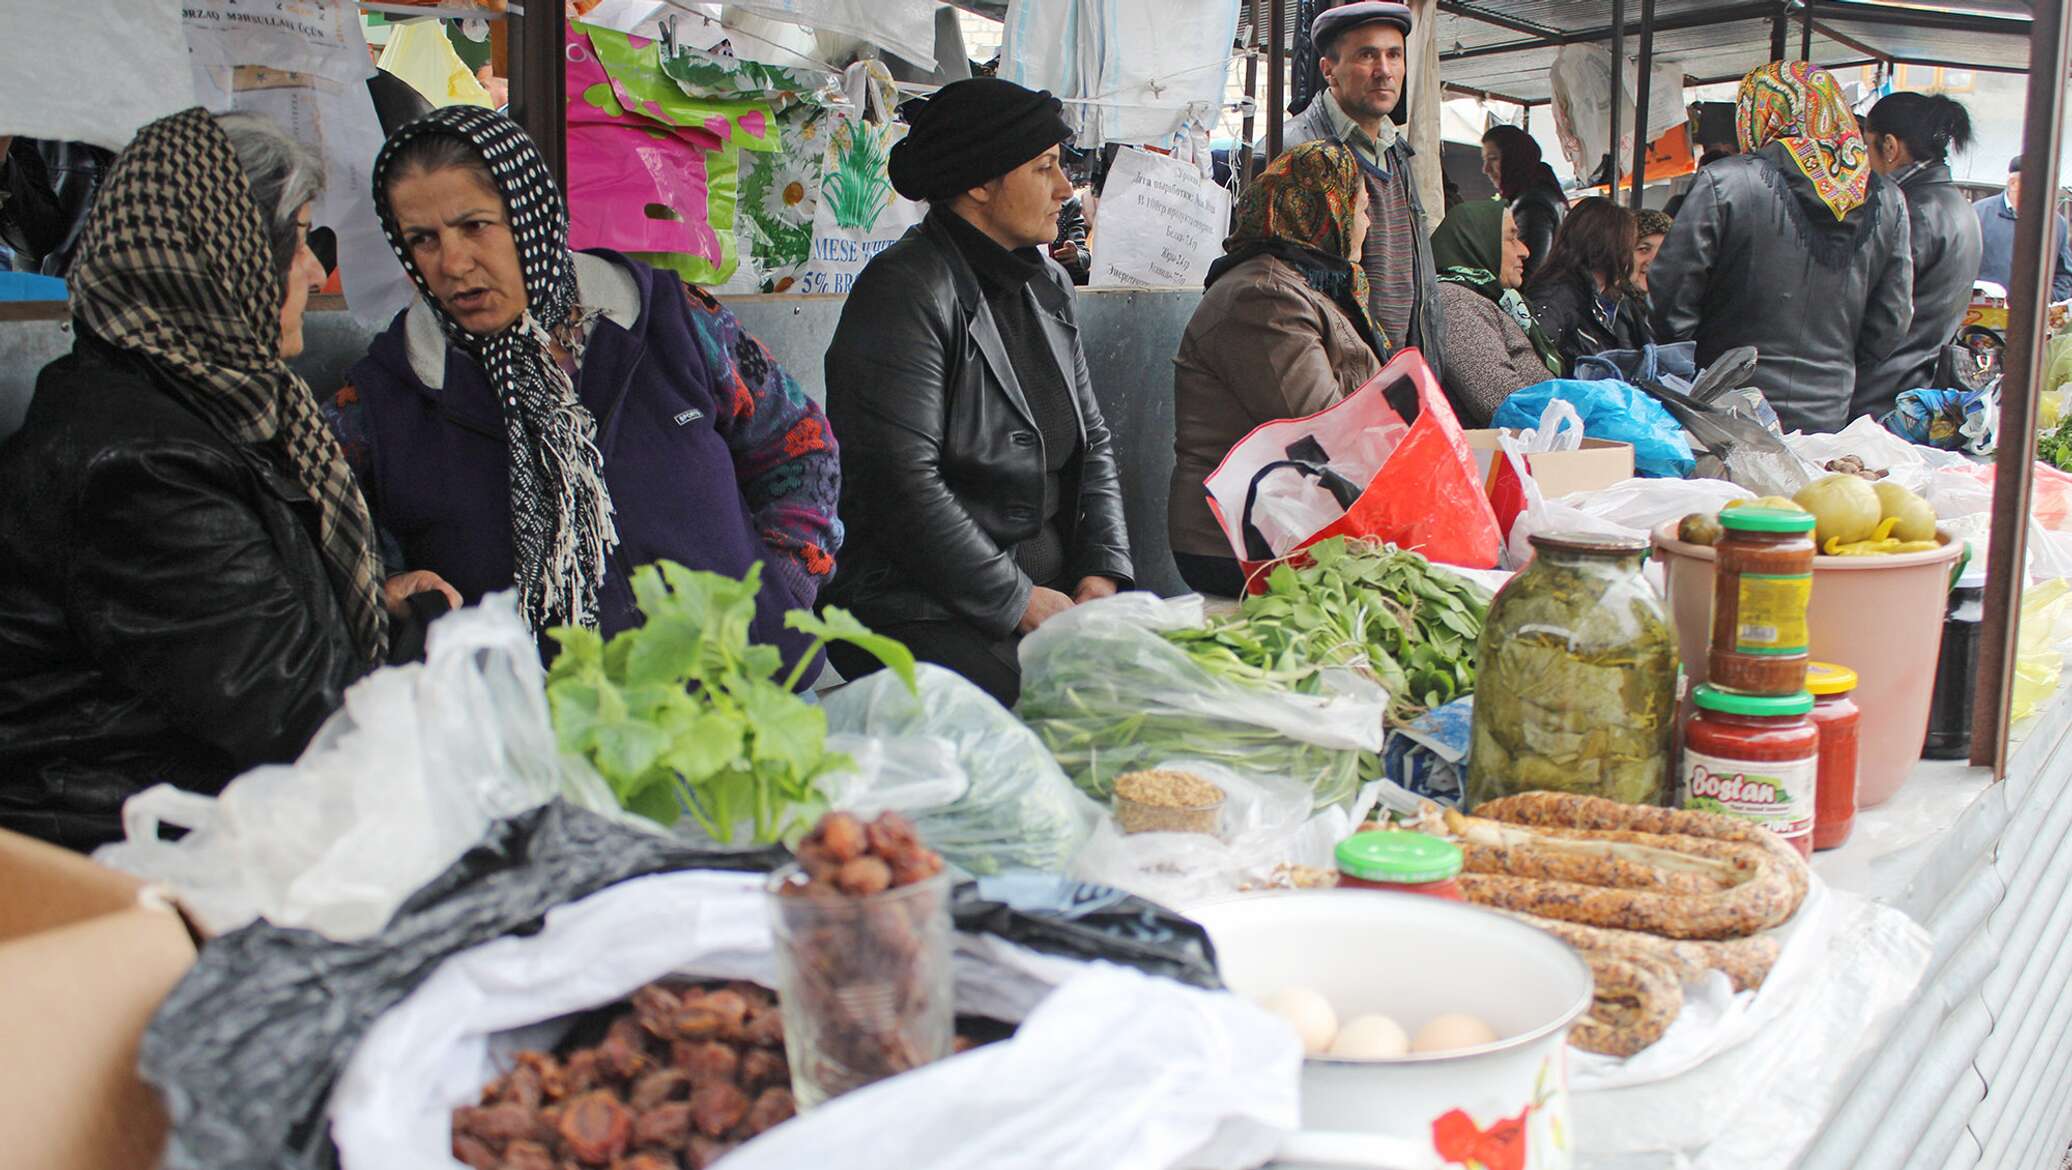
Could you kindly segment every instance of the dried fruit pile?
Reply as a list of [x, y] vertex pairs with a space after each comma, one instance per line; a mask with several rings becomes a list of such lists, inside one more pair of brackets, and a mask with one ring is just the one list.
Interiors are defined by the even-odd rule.
[[774, 996], [753, 984], [730, 982], [674, 988], [657, 983], [641, 988], [608, 1024], [602, 1042], [556, 1055], [531, 1051], [518, 1053], [515, 1068], [483, 1089], [482, 1104], [455, 1109], [452, 1124], [452, 1155], [475, 1170], [574, 1170], [601, 1166], [614, 1170], [705, 1170], [737, 1145], [792, 1117], [794, 1110], [781, 1016]]
[[845, 812], [828, 814], [794, 851], [800, 867], [778, 890], [779, 956], [795, 1059], [803, 1062], [800, 1084], [808, 1104], [917, 1067], [948, 1054], [952, 1038], [949, 996], [947, 882], [937, 880], [944, 866], [940, 857], [923, 845], [909, 820], [889, 811], [868, 824]]

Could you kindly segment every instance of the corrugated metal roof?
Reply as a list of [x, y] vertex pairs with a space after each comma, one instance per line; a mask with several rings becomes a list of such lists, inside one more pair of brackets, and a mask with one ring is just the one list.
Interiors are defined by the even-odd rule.
[[[1560, 38], [1609, 45], [1612, 0], [1440, 0], [1441, 77], [1450, 86], [1531, 103], [1547, 101], [1551, 91], [1548, 75], [1559, 44], [1534, 44], [1531, 28], [1544, 28]], [[1816, 16], [1811, 59], [1830, 68], [1860, 65], [1879, 59], [1991, 68], [2027, 68], [2027, 22], [1865, 0], [1810, 0]], [[1657, 59], [1679, 62], [1692, 82], [1732, 79], [1770, 60], [1775, 7], [1766, 0], [1656, 0], [1654, 50]], [[1625, 0], [1627, 53], [1638, 51], [1639, 0]], [[1787, 54], [1798, 57], [1803, 35], [1802, 17], [1789, 21]], [[1728, 22], [1679, 28], [1715, 16]], [[2020, 0], [1987, 0], [2001, 9]]]

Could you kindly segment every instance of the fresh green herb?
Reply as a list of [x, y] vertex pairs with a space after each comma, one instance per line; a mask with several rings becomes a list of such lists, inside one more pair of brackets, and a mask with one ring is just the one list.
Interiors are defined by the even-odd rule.
[[2039, 437], [2037, 458], [2061, 470], [2072, 471], [2072, 411], [2068, 413], [2054, 430], [2043, 432]]
[[605, 640], [594, 630], [565, 626], [550, 631], [563, 649], [549, 672], [547, 690], [560, 745], [589, 759], [627, 809], [668, 826], [687, 812], [713, 840], [730, 843], [739, 824], [752, 823], [751, 841], [766, 844], [806, 830], [826, 807], [820, 779], [853, 764], [845, 756], [825, 750], [826, 718], [821, 709], [792, 693], [820, 648], [833, 640], [853, 644], [875, 656], [914, 688], [914, 658], [899, 641], [874, 634], [841, 608], [788, 613], [786, 625], [814, 638], [787, 678], [777, 679], [783, 663], [777, 648], [748, 641], [759, 589], [760, 564], [739, 580], [662, 561], [633, 571], [632, 587], [646, 623]]

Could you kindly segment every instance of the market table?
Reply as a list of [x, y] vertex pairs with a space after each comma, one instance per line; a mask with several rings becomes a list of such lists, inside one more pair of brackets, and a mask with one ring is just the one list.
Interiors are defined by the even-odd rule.
[[[1785, 1019], [1744, 1045], [1662, 1085], [1576, 1096], [1579, 1170], [1770, 1170], [1957, 1170], [2059, 1170], [2072, 1135], [2072, 862], [2072, 801], [2056, 799], [2072, 767], [2072, 693], [2060, 692], [2041, 714], [2018, 728], [2006, 782], [1994, 785], [1985, 769], [1924, 760], [1892, 801], [1861, 813], [1848, 845], [1815, 858], [1815, 868], [1832, 889], [1902, 913], [1920, 928], [1901, 939], [1891, 931], [1838, 930], [1823, 979], [1808, 989]], [[1878, 969], [1905, 981], [1864, 992], [1866, 973]]]

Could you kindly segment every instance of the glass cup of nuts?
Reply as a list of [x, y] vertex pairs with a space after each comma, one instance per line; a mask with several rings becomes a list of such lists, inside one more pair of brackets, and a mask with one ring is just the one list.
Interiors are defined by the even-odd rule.
[[787, 1054], [797, 1106], [802, 1110], [851, 1090], [949, 1056], [955, 1038], [951, 948], [951, 877], [903, 818], [890, 812], [869, 823], [845, 813], [832, 813], [797, 847], [798, 862], [772, 873], [768, 886]]
[[1116, 778], [1113, 789], [1114, 815], [1123, 833], [1172, 832], [1218, 835], [1226, 796], [1222, 788], [1191, 773], [1172, 769], [1153, 769], [1124, 774]]

